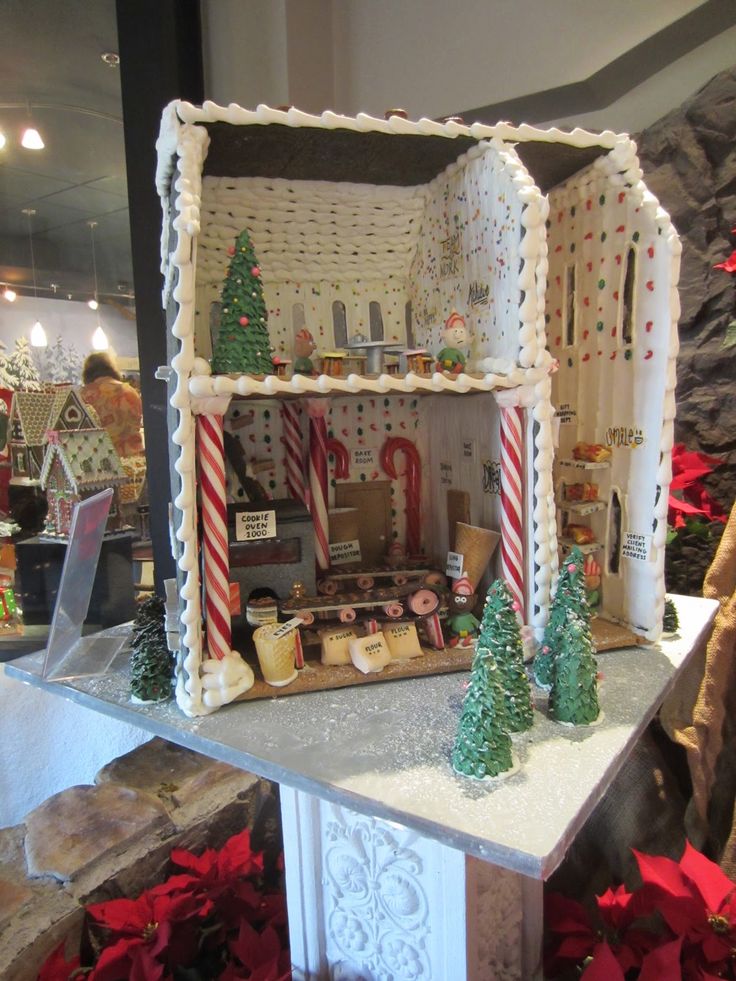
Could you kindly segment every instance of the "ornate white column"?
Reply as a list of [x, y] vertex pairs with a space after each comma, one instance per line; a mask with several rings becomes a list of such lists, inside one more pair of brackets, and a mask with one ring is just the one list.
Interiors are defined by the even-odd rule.
[[281, 800], [291, 952], [295, 981], [462, 981], [533, 981], [541, 977], [542, 883], [490, 864], [392, 822], [370, 817], [281, 785]]

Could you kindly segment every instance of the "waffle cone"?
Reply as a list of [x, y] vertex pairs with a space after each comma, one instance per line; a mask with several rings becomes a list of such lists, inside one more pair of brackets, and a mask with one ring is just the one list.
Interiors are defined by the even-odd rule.
[[459, 522], [456, 522], [455, 551], [463, 555], [464, 559], [463, 570], [475, 591], [501, 538], [500, 534], [492, 530]]
[[294, 630], [284, 636], [274, 638], [273, 634], [279, 629], [280, 624], [267, 624], [256, 629], [253, 636], [259, 663], [265, 681], [272, 686], [280, 687], [290, 683], [296, 677], [295, 662], [296, 645], [295, 647], [296, 634]]

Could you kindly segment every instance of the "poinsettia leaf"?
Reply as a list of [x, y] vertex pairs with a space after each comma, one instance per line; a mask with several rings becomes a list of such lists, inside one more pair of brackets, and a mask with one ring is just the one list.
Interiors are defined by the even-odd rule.
[[168, 981], [172, 977], [166, 970], [164, 965], [155, 958], [147, 947], [141, 946], [136, 948], [132, 952], [130, 972], [126, 977], [127, 981]]
[[39, 972], [37, 981], [67, 981], [72, 971], [80, 967], [80, 958], [78, 954], [74, 955], [70, 961], [66, 961], [65, 948], [66, 941], [62, 941], [51, 953], [42, 966]]
[[714, 268], [730, 273], [736, 273], [736, 249], [725, 261], [714, 265]]
[[605, 942], [598, 945], [592, 961], [582, 974], [580, 981], [625, 981], [625, 976], [609, 945]]
[[119, 981], [128, 977], [134, 948], [143, 944], [142, 939], [131, 939], [121, 938], [113, 944], [104, 948], [101, 953], [97, 962], [89, 976], [87, 981]]
[[172, 863], [197, 874], [201, 876], [205, 875], [214, 870], [217, 859], [217, 852], [213, 849], [207, 849], [199, 856], [185, 849], [178, 848], [174, 848], [171, 853], [171, 859]]
[[[684, 852], [679, 864], [683, 872], [695, 885], [704, 899], [707, 909], [713, 913], [719, 913], [726, 902], [734, 893], [736, 886], [725, 874], [718, 865], [711, 861], [686, 841]], [[736, 922], [731, 925], [736, 927]]]
[[554, 957], [579, 962], [583, 961], [587, 956], [591, 955], [598, 942], [599, 938], [591, 932], [590, 934], [571, 934], [563, 938], [559, 945], [554, 950]]
[[590, 918], [587, 910], [582, 904], [559, 893], [549, 893], [544, 900], [544, 918], [545, 924], [551, 931], [567, 933], [579, 927], [591, 930]]
[[683, 500], [670, 495], [668, 499], [668, 508], [676, 512], [687, 514], [699, 515], [705, 513], [702, 508]]
[[99, 924], [124, 936], [140, 936], [150, 919], [151, 906], [146, 892], [136, 900], [121, 898], [97, 904], [92, 904], [87, 907], [87, 912]]
[[658, 887], [671, 897], [689, 897], [691, 892], [678, 863], [664, 856], [651, 856], [632, 849], [634, 855], [637, 862], [643, 883]]
[[677, 939], [661, 946], [645, 955], [643, 959], [638, 981], [677, 981], [681, 981], [682, 975], [680, 960], [683, 937], [678, 937]]

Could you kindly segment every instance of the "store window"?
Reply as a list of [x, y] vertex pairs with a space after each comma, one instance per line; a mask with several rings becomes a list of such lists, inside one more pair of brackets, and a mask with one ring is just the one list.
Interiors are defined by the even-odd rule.
[[332, 305], [334, 343], [336, 348], [345, 348], [348, 343], [346, 308], [342, 301], [336, 300]]
[[384, 341], [384, 327], [382, 311], [380, 304], [376, 301], [369, 302], [369, 313], [370, 337], [371, 341]]

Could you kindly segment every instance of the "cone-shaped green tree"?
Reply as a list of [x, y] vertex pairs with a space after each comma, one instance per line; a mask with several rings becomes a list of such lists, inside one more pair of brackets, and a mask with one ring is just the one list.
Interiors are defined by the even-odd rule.
[[268, 374], [273, 372], [272, 352], [267, 327], [267, 312], [264, 299], [260, 268], [247, 230], [243, 230], [229, 251], [232, 257], [221, 295], [221, 315], [219, 331], [212, 358], [212, 370], [216, 373], [229, 373]]
[[533, 720], [533, 709], [530, 688], [523, 662], [523, 647], [520, 628], [512, 594], [506, 582], [500, 579], [489, 586], [476, 645], [477, 649], [483, 648], [489, 651], [497, 666], [506, 708], [506, 727], [508, 732], [520, 732], [531, 728]]
[[675, 634], [679, 629], [679, 617], [674, 602], [669, 598], [665, 599], [663, 622], [663, 632], [667, 634]]
[[587, 621], [590, 617], [585, 592], [584, 563], [582, 552], [575, 546], [562, 564], [554, 598], [550, 607], [549, 619], [545, 631], [542, 644], [534, 659], [534, 677], [539, 687], [550, 688], [553, 682], [555, 658], [568, 617], [568, 611], [572, 609]]
[[452, 755], [452, 764], [457, 773], [479, 779], [500, 774], [512, 767], [511, 741], [505, 726], [505, 706], [498, 670], [488, 649], [478, 648], [475, 653]]
[[165, 700], [171, 696], [172, 688], [173, 659], [167, 645], [164, 620], [165, 610], [163, 600], [155, 596], [141, 603], [134, 621], [132, 635], [131, 676], [131, 694], [134, 699], [145, 702]]
[[550, 716], [555, 720], [576, 725], [590, 724], [597, 719], [600, 712], [597, 689], [597, 666], [592, 638], [587, 622], [570, 610], [560, 646], [556, 652], [554, 676], [549, 699]]

